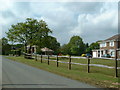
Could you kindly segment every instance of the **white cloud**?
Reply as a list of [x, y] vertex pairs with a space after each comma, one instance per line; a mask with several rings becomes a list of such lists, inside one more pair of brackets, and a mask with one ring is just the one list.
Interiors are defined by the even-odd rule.
[[[3, 27], [4, 33], [9, 28], [11, 24], [15, 24], [15, 23], [23, 21], [28, 17], [34, 18], [39, 19], [37, 20], [43, 19], [47, 22], [48, 26], [53, 30], [53, 34], [51, 34], [57, 38], [59, 42], [63, 44], [68, 42], [71, 36], [75, 35], [79, 35], [87, 42], [92, 42], [96, 41], [100, 39], [104, 39], [116, 33], [117, 21], [118, 20], [117, 15], [117, 3], [111, 3], [89, 2], [79, 2], [75, 3], [71, 2], [72, 3], [64, 2], [48, 2], [50, 3], [44, 2], [19, 2], [15, 3], [11, 2], [10, 1], [11, 5], [8, 5], [8, 2], [6, 2], [4, 9], [2, 9], [2, 16], [0, 16], [0, 25], [4, 26]], [[2, 7], [1, 4], [0, 2], [0, 6]]]
[[118, 31], [117, 27], [118, 25], [118, 17], [117, 6], [116, 8], [117, 3], [112, 3], [114, 4], [108, 3], [106, 5], [106, 3], [102, 6], [104, 7], [101, 7], [98, 13], [90, 14], [92, 13], [86, 14], [80, 14], [78, 18], [78, 22], [79, 24], [71, 31], [71, 35], [72, 34], [78, 33], [76, 34], [79, 35], [83, 37], [85, 41], [90, 43], [95, 41], [103, 39], [101, 40], [103, 40], [117, 33]]
[[0, 0], [0, 11], [3, 11], [11, 7], [12, 7], [13, 3], [12, 1], [8, 0]]

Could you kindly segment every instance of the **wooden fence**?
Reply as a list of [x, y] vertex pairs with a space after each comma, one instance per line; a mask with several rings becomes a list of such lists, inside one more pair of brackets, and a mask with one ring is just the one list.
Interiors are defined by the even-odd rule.
[[[59, 63], [68, 63], [68, 69], [71, 70], [72, 68], [71, 64], [72, 65], [73, 64], [77, 64], [73, 62], [72, 63], [72, 58], [74, 57], [69, 56], [65, 56], [51, 55], [41, 55], [43, 54], [39, 55], [37, 54], [31, 55], [33, 54], [29, 55], [31, 54], [25, 54], [25, 58], [32, 58], [36, 60], [36, 61], [40, 60], [41, 63], [43, 63], [43, 60], [47, 60], [47, 64], [50, 65], [50, 61], [55, 61], [56, 63], [56, 67], [59, 67]], [[90, 62], [91, 62], [91, 58], [88, 57], [87, 60], [87, 72], [90, 73], [90, 66], [92, 66]], [[117, 61], [118, 61], [116, 56], [115, 61], [115, 68], [114, 66], [115, 70], [115, 77], [118, 77], [118, 70]], [[64, 57], [68, 59], [70, 61], [67, 62], [59, 61], [59, 58], [61, 57], [65, 58]], [[55, 59], [56, 60], [51, 60], [50, 57], [54, 57]], [[47, 59], [44, 58], [45, 56], [46, 58]], [[80, 63], [76, 63], [78, 64], [80, 64]], [[106, 66], [105, 68], [107, 68]], [[93, 66], [94, 66], [94, 65], [93, 64]], [[99, 65], [99, 67], [100, 67], [100, 66]]]

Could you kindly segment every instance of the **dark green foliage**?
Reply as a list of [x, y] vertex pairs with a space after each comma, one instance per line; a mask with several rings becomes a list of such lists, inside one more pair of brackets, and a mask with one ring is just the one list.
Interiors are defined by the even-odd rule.
[[40, 49], [46, 47], [53, 50], [55, 55], [56, 54], [59, 52], [60, 44], [61, 43], [57, 42], [56, 38], [51, 36], [46, 36], [48, 37], [41, 38], [41, 44], [39, 41], [38, 48], [37, 52], [40, 53], [41, 53]]
[[73, 36], [70, 40], [69, 44], [70, 46], [71, 54], [76, 55], [82, 55], [80, 54], [84, 53], [85, 49], [85, 45], [84, 42], [83, 42], [81, 37], [79, 36]]
[[1, 51], [3, 52], [0, 54], [5, 55], [9, 55], [9, 54], [11, 51], [11, 47], [8, 43], [8, 42], [7, 38], [3, 37], [0, 41], [2, 49]]
[[80, 54], [84, 53], [85, 49], [85, 45], [84, 42], [83, 42], [81, 37], [79, 36], [75, 36], [71, 37], [71, 38], [68, 44], [64, 44], [61, 48], [61, 53], [66, 54], [78, 55], [82, 55]]
[[60, 51], [60, 53], [65, 54], [71, 54], [70, 49], [70, 45], [68, 44], [63, 44], [65, 45], [61, 46]]
[[47, 47], [53, 50], [55, 55], [56, 54], [59, 52], [60, 44], [61, 43], [57, 42], [56, 38], [51, 36], [48, 36], [48, 37], [47, 41], [48, 39], [47, 43], [48, 42], [46, 46]]
[[11, 54], [19, 56], [23, 53], [20, 53], [24, 51], [24, 45], [22, 44], [18, 44], [14, 45], [11, 45]]
[[11, 52], [11, 46], [8, 44], [4, 45], [2, 47], [2, 55], [9, 55]]
[[98, 42], [94, 42], [96, 43], [91, 43], [89, 47], [86, 48], [86, 53], [88, 53], [92, 54], [92, 50], [95, 49], [99, 49], [100, 47]]

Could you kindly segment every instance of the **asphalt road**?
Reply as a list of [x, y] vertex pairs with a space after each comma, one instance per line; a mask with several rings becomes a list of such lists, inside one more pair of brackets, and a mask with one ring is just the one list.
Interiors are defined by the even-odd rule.
[[96, 88], [96, 87], [80, 82], [75, 80], [71, 80], [71, 79], [60, 76], [46, 71], [35, 68], [24, 64], [20, 63], [7, 59], [4, 57], [3, 56], [2, 63], [2, 88]]

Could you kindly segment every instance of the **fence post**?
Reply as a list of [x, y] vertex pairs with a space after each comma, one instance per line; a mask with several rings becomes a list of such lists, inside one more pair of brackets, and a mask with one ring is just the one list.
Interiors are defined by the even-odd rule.
[[59, 66], [58, 63], [58, 54], [57, 57], [57, 68]]
[[71, 70], [71, 54], [69, 57], [69, 70]]
[[89, 63], [90, 65], [90, 58], [88, 56], [88, 73], [90, 73], [90, 68]]
[[42, 53], [41, 55], [41, 64], [42, 62]]
[[35, 60], [37, 61], [37, 53], [35, 56]]
[[117, 51], [116, 49], [115, 56], [115, 77], [118, 77], [117, 65]]
[[48, 66], [49, 64], [49, 54], [48, 56]]

